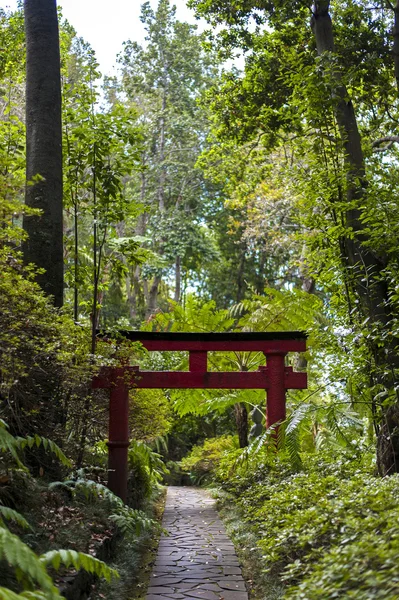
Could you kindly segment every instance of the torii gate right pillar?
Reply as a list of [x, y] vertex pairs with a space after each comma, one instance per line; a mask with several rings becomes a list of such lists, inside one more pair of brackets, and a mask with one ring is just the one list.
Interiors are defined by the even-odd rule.
[[266, 411], [266, 426], [268, 428], [279, 422], [285, 420], [286, 416], [286, 389], [285, 377], [286, 373], [285, 360], [286, 353], [276, 352], [266, 354], [266, 369], [268, 376], [269, 385], [266, 391], [267, 398]]

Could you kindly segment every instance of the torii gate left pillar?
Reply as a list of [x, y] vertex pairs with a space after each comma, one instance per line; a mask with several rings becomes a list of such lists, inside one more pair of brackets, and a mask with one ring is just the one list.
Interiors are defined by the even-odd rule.
[[[110, 388], [108, 483], [108, 488], [125, 501], [127, 496], [129, 430], [129, 390], [133, 388], [173, 389], [265, 389], [267, 393], [266, 424], [268, 428], [284, 420], [286, 415], [286, 389], [303, 389], [307, 387], [307, 375], [302, 372], [293, 372], [292, 367], [285, 367], [285, 357], [288, 352], [302, 352], [306, 350], [306, 334], [302, 332], [256, 333], [209, 333], [205, 334], [126, 331], [121, 333], [128, 339], [141, 342], [148, 351], [189, 351], [189, 371], [160, 371], [156, 372], [140, 371], [138, 367], [123, 366], [119, 367], [102, 367], [98, 376], [93, 378], [93, 388]], [[207, 372], [207, 355], [208, 351], [221, 351], [262, 352], [266, 357], [266, 366], [261, 366], [258, 371], [236, 372]]]

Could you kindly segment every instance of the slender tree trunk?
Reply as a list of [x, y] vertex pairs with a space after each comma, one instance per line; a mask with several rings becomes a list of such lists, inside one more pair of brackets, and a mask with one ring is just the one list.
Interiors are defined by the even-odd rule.
[[175, 302], [179, 302], [180, 301], [181, 289], [181, 258], [180, 256], [176, 256], [175, 267], [175, 291], [174, 298]]
[[168, 65], [164, 61], [163, 72], [163, 90], [161, 114], [160, 121], [159, 153], [158, 151], [160, 172], [158, 191], [158, 206], [161, 213], [165, 211], [165, 190], [166, 180], [165, 157], [165, 136], [166, 118], [165, 120], [166, 113], [168, 89]]
[[155, 276], [148, 292], [148, 298], [146, 310], [146, 319], [149, 319], [156, 312], [157, 306], [157, 298], [159, 286], [161, 282], [161, 276]]
[[[55, 305], [59, 307], [63, 304], [63, 219], [62, 202], [63, 198], [62, 175], [61, 83], [60, 76], [60, 58], [58, 24], [56, 0], [24, 0], [27, 57], [26, 76], [26, 151], [27, 155], [26, 172], [27, 183], [25, 199], [27, 206], [42, 210], [41, 216], [24, 216], [24, 228], [29, 237], [24, 246], [24, 259], [26, 263], [34, 263], [39, 267], [45, 269], [45, 273], [38, 275], [37, 280], [45, 293], [53, 296]], [[32, 180], [36, 181], [33, 185], [29, 184]]]
[[397, 0], [396, 4], [394, 8], [394, 16], [393, 39], [394, 41], [393, 46], [394, 65], [396, 84], [399, 93], [399, 0]]
[[[387, 293], [386, 284], [381, 274], [382, 269], [386, 266], [375, 256], [365, 243], [368, 239], [365, 227], [361, 220], [361, 211], [359, 207], [364, 196], [367, 185], [365, 178], [365, 164], [356, 117], [353, 105], [346, 88], [343, 84], [338, 70], [335, 74], [337, 98], [336, 119], [342, 139], [345, 163], [347, 170], [347, 188], [346, 192], [348, 204], [351, 208], [346, 211], [346, 225], [354, 231], [354, 237], [346, 236], [344, 241], [348, 264], [351, 270], [353, 281], [365, 316], [371, 317], [372, 321], [385, 325], [389, 319], [386, 308]], [[329, 0], [316, 1], [312, 23], [315, 35], [317, 50], [320, 55], [335, 51], [332, 23], [329, 11]]]
[[237, 274], [237, 293], [236, 302], [239, 303], [243, 299], [244, 295], [244, 280], [245, 258], [245, 245], [241, 251]]
[[75, 198], [74, 207], [74, 319], [76, 323], [78, 320], [79, 307], [78, 292], [79, 268], [79, 248], [78, 225], [78, 213], [77, 198]]
[[[345, 165], [347, 170], [347, 178], [346, 195], [349, 208], [346, 213], [346, 225], [352, 229], [354, 235], [345, 237], [343, 241], [343, 249], [346, 254], [345, 258], [349, 268], [348, 277], [359, 300], [362, 316], [378, 327], [383, 328], [387, 326], [391, 318], [387, 286], [383, 273], [385, 262], [377, 258], [368, 245], [369, 238], [365, 227], [361, 220], [361, 204], [364, 200], [367, 184], [365, 178], [365, 164], [355, 112], [347, 90], [343, 84], [340, 73], [337, 69], [333, 74], [336, 84], [335, 93], [338, 99], [335, 114], [343, 145]], [[399, 472], [399, 404], [395, 403], [384, 411], [382, 424], [377, 441], [377, 459], [380, 473], [385, 474]], [[329, 0], [319, 0], [315, 2], [312, 23], [318, 54], [335, 51], [332, 23], [329, 11]], [[378, 374], [380, 382], [392, 390], [395, 385], [394, 369], [398, 367], [398, 358], [396, 350], [397, 339], [381, 348], [372, 343], [372, 349], [377, 367], [383, 374]], [[394, 51], [398, 51], [397, 22], [398, 11], [395, 10], [395, 46]], [[399, 69], [395, 58], [395, 75], [399, 74]]]
[[242, 448], [248, 446], [248, 413], [245, 404], [241, 403], [234, 404], [234, 412], [237, 430], [239, 441], [239, 447]]

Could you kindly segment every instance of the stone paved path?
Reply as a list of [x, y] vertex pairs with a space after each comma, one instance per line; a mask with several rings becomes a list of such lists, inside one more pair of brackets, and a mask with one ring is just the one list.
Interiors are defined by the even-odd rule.
[[248, 597], [238, 560], [232, 543], [227, 536], [223, 525], [214, 507], [214, 502], [204, 490], [184, 487], [169, 487], [162, 525], [169, 535], [162, 534], [146, 600], [192, 600], [196, 599], [215, 600], [248, 600]]

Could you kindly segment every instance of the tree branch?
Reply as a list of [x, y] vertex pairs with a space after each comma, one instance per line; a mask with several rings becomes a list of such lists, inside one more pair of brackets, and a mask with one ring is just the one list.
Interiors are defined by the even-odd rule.
[[[399, 136], [386, 136], [375, 140], [372, 144], [372, 146], [374, 150], [374, 152], [382, 152], [389, 149], [393, 146], [394, 143], [399, 143]], [[383, 144], [386, 144], [382, 147], [379, 147]]]

